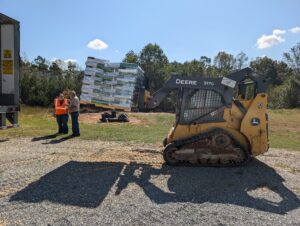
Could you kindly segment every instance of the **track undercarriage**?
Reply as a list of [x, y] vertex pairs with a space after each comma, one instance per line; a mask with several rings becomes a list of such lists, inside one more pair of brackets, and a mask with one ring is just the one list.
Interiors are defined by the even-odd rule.
[[242, 148], [229, 134], [222, 130], [214, 130], [209, 132], [190, 138], [174, 142], [167, 145], [164, 150], [164, 158], [167, 164], [172, 165], [183, 165], [216, 166], [239, 166], [247, 162], [250, 157], [247, 151]]

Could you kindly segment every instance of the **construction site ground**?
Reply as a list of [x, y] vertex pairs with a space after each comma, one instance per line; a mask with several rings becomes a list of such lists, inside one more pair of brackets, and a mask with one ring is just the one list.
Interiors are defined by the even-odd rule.
[[164, 165], [161, 153], [161, 144], [149, 144], [133, 141], [110, 141], [75, 139], [57, 139], [53, 143], [53, 136], [42, 136], [38, 137], [14, 137], [0, 140], [0, 225], [126, 225], [300, 225], [300, 153], [296, 151], [273, 149], [252, 161], [244, 167], [224, 168], [180, 167], [170, 167]]

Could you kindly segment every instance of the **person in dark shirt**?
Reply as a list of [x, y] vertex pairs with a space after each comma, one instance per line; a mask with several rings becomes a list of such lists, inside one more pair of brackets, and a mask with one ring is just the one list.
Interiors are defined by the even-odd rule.
[[78, 121], [80, 106], [80, 102], [78, 97], [77, 96], [75, 91], [71, 91], [69, 95], [70, 95], [69, 113], [70, 113], [72, 121], [72, 132], [73, 132], [72, 136], [80, 136], [79, 122]]

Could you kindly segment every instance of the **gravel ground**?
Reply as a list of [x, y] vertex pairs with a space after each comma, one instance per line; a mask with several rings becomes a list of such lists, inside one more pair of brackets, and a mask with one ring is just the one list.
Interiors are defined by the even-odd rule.
[[26, 138], [6, 140], [0, 140], [0, 225], [116, 225], [280, 225], [300, 225], [300, 176], [300, 153], [281, 150], [272, 150], [254, 160], [244, 167], [228, 168], [174, 167], [164, 166], [159, 147], [151, 145], [113, 142], [54, 139], [49, 137], [30, 139]]

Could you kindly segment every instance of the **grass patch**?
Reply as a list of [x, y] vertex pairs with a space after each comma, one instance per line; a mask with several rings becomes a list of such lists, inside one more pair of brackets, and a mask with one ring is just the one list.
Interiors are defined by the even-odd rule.
[[[93, 140], [98, 139], [106, 141], [132, 141], [157, 144], [161, 144], [162, 141], [167, 134], [175, 119], [174, 115], [161, 113], [151, 113], [147, 114], [141, 113], [129, 113], [129, 115], [141, 121], [139, 124], [117, 123], [118, 124], [110, 123], [95, 124], [85, 123], [81, 123], [81, 139], [88, 139]], [[272, 148], [280, 148], [296, 150], [300, 150], [300, 109], [296, 109], [290, 110], [285, 109], [281, 110], [269, 110], [270, 122], [270, 143]], [[32, 137], [43, 136], [55, 133], [57, 130], [56, 120], [51, 116], [51, 109], [36, 107], [28, 107], [24, 106], [21, 111], [20, 116], [20, 128], [14, 129], [10, 129], [1, 131], [1, 139], [13, 137]]]
[[281, 109], [277, 110], [273, 110], [269, 111], [270, 119], [270, 124], [269, 128], [270, 132], [270, 141], [271, 147], [278, 148], [282, 148], [294, 150], [300, 150], [300, 109]]
[[[99, 123], [95, 124], [85, 123], [80, 123], [81, 135], [80, 139], [86, 139], [91, 140], [100, 139], [106, 141], [134, 141], [148, 143], [161, 144], [162, 140], [167, 134], [174, 121], [174, 116], [171, 114], [156, 114], [130, 113], [128, 114], [142, 121], [138, 125], [126, 123]], [[51, 113], [51, 109], [36, 107], [30, 107], [24, 106], [21, 110], [19, 120], [20, 127], [15, 129], [9, 129], [1, 131], [1, 138], [20, 137], [37, 137], [57, 133], [57, 125], [55, 119]], [[71, 121], [69, 118], [69, 128], [71, 128]]]
[[147, 143], [157, 143], [161, 144], [162, 140], [167, 134], [169, 130], [173, 123], [174, 116], [169, 114], [161, 114], [155, 115], [151, 114], [147, 116], [146, 114], [137, 114], [131, 113], [132, 117], [138, 118], [143, 122], [137, 125], [133, 124], [125, 123], [112, 123], [90, 124], [82, 124], [81, 126], [83, 139], [99, 139], [109, 141], [135, 141]]

